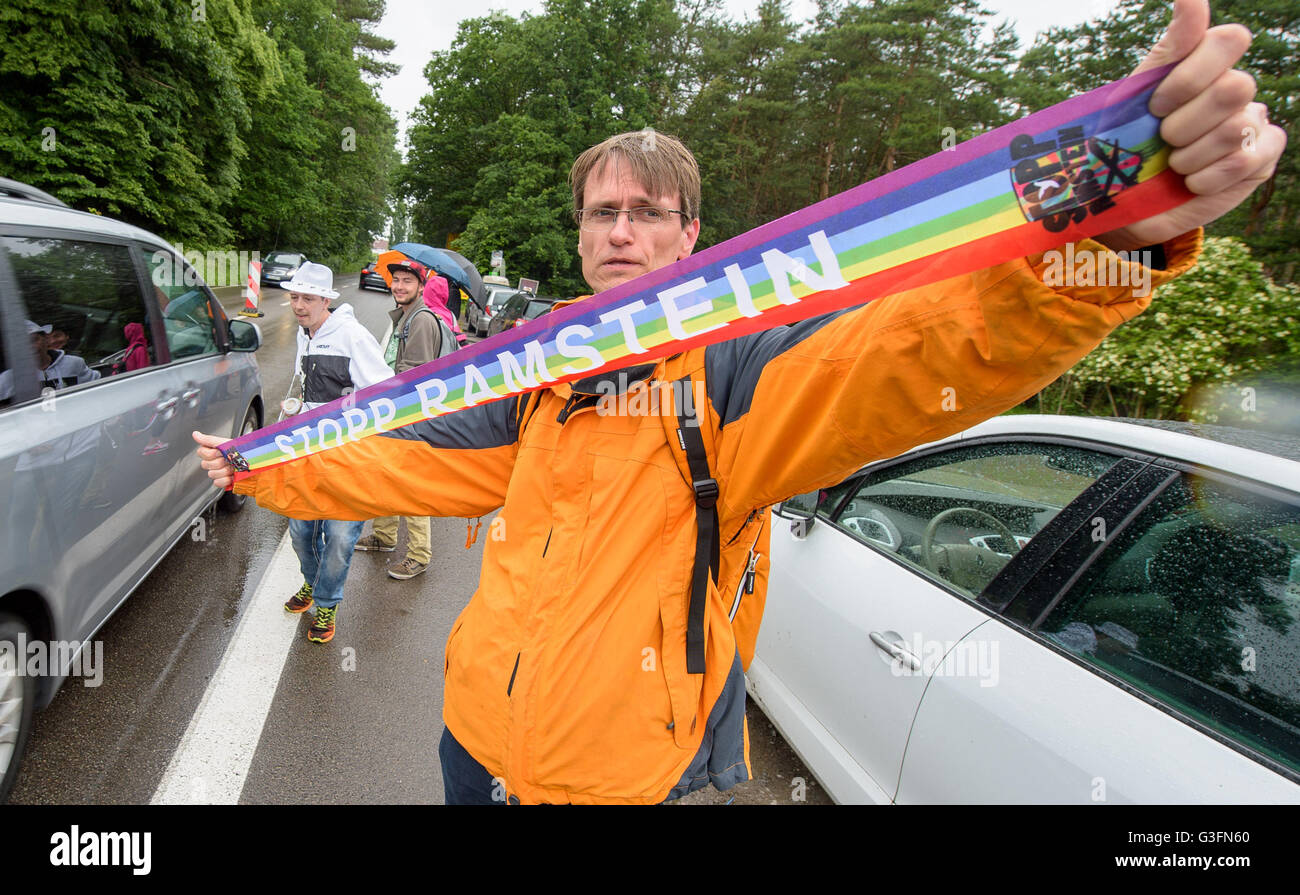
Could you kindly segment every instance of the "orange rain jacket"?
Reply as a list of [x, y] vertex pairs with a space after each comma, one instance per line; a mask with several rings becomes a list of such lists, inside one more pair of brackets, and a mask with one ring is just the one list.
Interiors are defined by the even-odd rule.
[[[394, 515], [479, 516], [504, 507], [486, 542], [479, 587], [451, 630], [446, 649], [444, 719], [453, 736], [521, 802], [654, 803], [713, 782], [722, 789], [748, 778], [743, 678], [727, 613], [733, 596], [711, 589], [705, 617], [706, 672], [687, 674], [684, 644], [697, 518], [674, 417], [602, 412], [595, 406], [601, 382], [586, 380], [543, 389], [539, 399], [503, 399], [293, 461], [240, 482], [236, 490], [292, 517], [360, 519]], [[751, 536], [767, 514], [753, 512], [788, 497], [838, 483], [864, 464], [959, 431], [1033, 396], [1080, 359], [1116, 326], [1144, 310], [1151, 298], [1133, 296], [1131, 288], [1077, 286], [1057, 291], [1043, 285], [1043, 256], [1034, 256], [825, 316], [687, 352], [627, 375], [666, 383], [690, 374], [705, 379], [707, 420], [701, 429], [720, 491], [717, 506], [722, 543]], [[1200, 249], [1199, 230], [1166, 244], [1167, 270], [1150, 272], [1153, 287], [1189, 268]], [[1077, 250], [1107, 251], [1087, 240]]]

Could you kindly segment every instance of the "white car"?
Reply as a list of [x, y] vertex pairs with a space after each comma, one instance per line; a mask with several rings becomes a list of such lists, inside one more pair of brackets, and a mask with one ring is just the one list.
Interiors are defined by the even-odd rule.
[[864, 469], [839, 486], [778, 505], [773, 532], [769, 597], [748, 681], [751, 694], [836, 801], [844, 803], [1300, 803], [1300, 446], [1294, 438], [1191, 424], [1009, 415]]

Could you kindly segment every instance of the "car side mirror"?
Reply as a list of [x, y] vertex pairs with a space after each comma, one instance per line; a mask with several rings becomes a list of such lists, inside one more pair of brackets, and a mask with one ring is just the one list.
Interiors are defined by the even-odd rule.
[[256, 352], [262, 344], [260, 330], [253, 322], [242, 320], [230, 320], [229, 325], [229, 330], [231, 349], [238, 352]]
[[791, 531], [798, 538], [805, 537], [815, 520], [815, 513], [819, 501], [820, 491], [813, 491], [786, 499], [775, 506], [774, 513], [784, 519], [792, 520]]

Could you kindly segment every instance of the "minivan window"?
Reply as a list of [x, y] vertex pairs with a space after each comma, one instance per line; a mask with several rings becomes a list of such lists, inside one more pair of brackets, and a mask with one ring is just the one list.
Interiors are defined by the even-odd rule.
[[166, 339], [173, 360], [217, 353], [216, 326], [208, 295], [201, 279], [193, 268], [173, 253], [165, 250], [146, 251], [146, 262], [157, 302], [161, 308]]
[[8, 406], [12, 401], [15, 391], [15, 386], [13, 378], [13, 372], [8, 365], [4, 342], [3, 332], [0, 328], [0, 408]]
[[134, 264], [127, 246], [57, 238], [3, 237], [27, 317], [21, 324], [32, 344], [42, 389], [63, 389], [148, 367], [156, 362], [156, 352], [150, 340], [147, 317]]

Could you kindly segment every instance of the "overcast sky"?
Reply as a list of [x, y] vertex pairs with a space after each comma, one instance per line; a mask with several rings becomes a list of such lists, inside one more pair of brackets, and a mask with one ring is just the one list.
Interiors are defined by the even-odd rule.
[[[381, 82], [381, 98], [394, 112], [403, 131], [408, 117], [428, 88], [422, 70], [434, 51], [449, 49], [461, 19], [481, 17], [495, 8], [515, 17], [525, 11], [536, 14], [542, 10], [543, 0], [457, 0], [453, 2], [431, 2], [427, 0], [387, 0], [387, 13], [377, 32], [398, 43], [389, 60], [402, 66], [402, 73]], [[1048, 27], [1074, 25], [1104, 13], [1117, 5], [1117, 0], [1072, 0], [1068, 4], [1047, 0], [984, 0], [983, 5], [994, 11], [998, 19], [1014, 19], [1023, 46], [1029, 45], [1037, 32]], [[760, 0], [727, 0], [726, 6], [735, 20], [753, 18]], [[787, 0], [794, 17], [799, 20], [811, 19], [816, 5], [808, 0]]]

